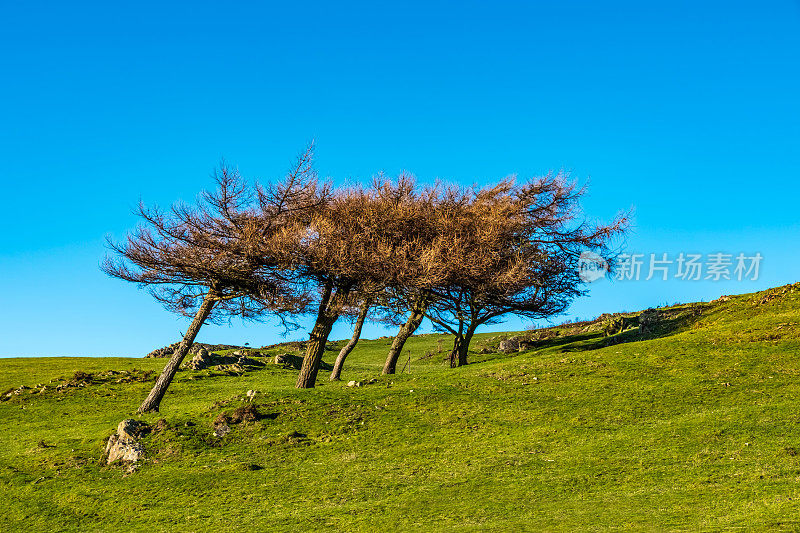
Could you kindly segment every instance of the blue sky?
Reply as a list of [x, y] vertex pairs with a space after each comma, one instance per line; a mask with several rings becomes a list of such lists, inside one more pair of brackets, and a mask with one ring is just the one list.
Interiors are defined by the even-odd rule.
[[[187, 322], [164, 311], [146, 293], [99, 272], [106, 234], [120, 237], [137, 223], [131, 211], [139, 199], [166, 206], [178, 199], [189, 200], [212, 183], [208, 175], [223, 156], [246, 176], [265, 180], [282, 175], [306, 142], [316, 139], [318, 170], [340, 183], [408, 169], [424, 182], [435, 178], [480, 185], [516, 172], [521, 178], [564, 168], [590, 187], [584, 206], [588, 216], [607, 220], [620, 210], [635, 207], [635, 224], [625, 247], [641, 253], [761, 253], [764, 257], [758, 281], [601, 281], [592, 285], [591, 295], [574, 303], [569, 317], [713, 298], [798, 281], [800, 139], [800, 5], [797, 1], [739, 2], [564, 2], [354, 3], [163, 3], [6, 2], [0, 5], [0, 182], [3, 194], [0, 240], [0, 355], [139, 355], [176, 340]], [[282, 340], [276, 325], [234, 323], [202, 330], [199, 341], [260, 344]], [[525, 324], [513, 319], [493, 329], [520, 329]], [[334, 329], [333, 338], [350, 336], [345, 322]], [[388, 334], [371, 325], [366, 336]]]

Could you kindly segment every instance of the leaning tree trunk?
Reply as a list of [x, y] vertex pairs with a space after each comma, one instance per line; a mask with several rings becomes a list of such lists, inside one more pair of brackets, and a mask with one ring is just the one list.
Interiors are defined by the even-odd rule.
[[424, 308], [414, 308], [405, 323], [400, 329], [394, 339], [386, 359], [382, 372], [384, 374], [395, 374], [396, 370], [396, 365], [402, 351], [404, 345], [407, 340], [418, 328], [421, 324], [424, 318]]
[[139, 413], [143, 413], [151, 411], [158, 411], [160, 403], [163, 398], [181, 363], [193, 344], [197, 334], [212, 310], [217, 301], [215, 291], [210, 291], [206, 295], [192, 322], [186, 332], [182, 341], [172, 356], [147, 397], [138, 409]]
[[345, 288], [339, 287], [332, 296], [333, 285], [330, 281], [326, 286], [320, 305], [316, 322], [312, 330], [303, 362], [296, 384], [296, 388], [314, 388], [317, 375], [329, 334], [333, 325], [339, 316], [339, 309], [349, 291]]
[[449, 357], [449, 361], [451, 369], [459, 366], [458, 362], [460, 358], [460, 353], [463, 342], [463, 337], [460, 333], [455, 336], [453, 347], [450, 352]]
[[453, 348], [450, 354], [450, 364], [451, 368], [463, 366], [467, 364], [468, 360], [468, 351], [469, 345], [474, 334], [474, 328], [468, 327], [466, 331], [463, 335], [460, 334], [456, 335]]
[[336, 381], [340, 380], [341, 371], [346, 358], [356, 345], [359, 339], [363, 325], [370, 309], [371, 301], [369, 300], [365, 300], [359, 314], [354, 326], [354, 332], [349, 342], [342, 348], [337, 357], [330, 378], [331, 381]]

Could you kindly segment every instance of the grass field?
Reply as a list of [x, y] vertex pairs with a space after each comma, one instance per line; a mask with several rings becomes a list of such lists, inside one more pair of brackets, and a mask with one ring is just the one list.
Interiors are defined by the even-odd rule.
[[[492, 351], [504, 334], [481, 334], [473, 342], [475, 352], [466, 368], [449, 369], [438, 352], [439, 340], [449, 345], [447, 336], [427, 335], [410, 339], [411, 362], [403, 375], [379, 376], [390, 339], [362, 341], [348, 359], [342, 382], [330, 383], [323, 371], [315, 390], [294, 390], [296, 370], [270, 364], [239, 376], [211, 370], [180, 372], [162, 404], [161, 413], [139, 417], [153, 424], [165, 418], [166, 427], [143, 438], [148, 456], [135, 473], [102, 461], [104, 442], [123, 418], [132, 417], [166, 360], [107, 358], [0, 359], [0, 391], [43, 383], [47, 390], [24, 391], [0, 403], [0, 531], [295, 531], [329, 529], [374, 531], [679, 530], [800, 530], [800, 284], [717, 302], [662, 310], [666, 319], [644, 336], [635, 329], [606, 338], [597, 327], [565, 326], [527, 351], [504, 356]], [[254, 401], [261, 419], [230, 426], [233, 431], [221, 438], [212, 435], [213, 419], [246, 403], [243, 396], [248, 389], [260, 390]], [[94, 375], [88, 385], [55, 391], [55, 377], [69, 380], [77, 370]], [[347, 387], [348, 380], [362, 381], [362, 387]]]

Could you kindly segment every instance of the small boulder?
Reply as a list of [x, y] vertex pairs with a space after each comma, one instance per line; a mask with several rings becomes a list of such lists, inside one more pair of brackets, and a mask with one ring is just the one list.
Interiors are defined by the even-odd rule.
[[522, 352], [530, 350], [534, 348], [535, 348], [535, 343], [534, 343], [530, 341], [524, 340], [519, 342], [518, 351]]
[[201, 370], [207, 367], [212, 363], [210, 354], [207, 349], [202, 346], [198, 348], [196, 353], [192, 359], [187, 365], [188, 368], [195, 370]]
[[508, 354], [513, 352], [517, 352], [519, 349], [519, 341], [514, 337], [501, 341], [499, 345], [499, 351], [505, 354]]
[[137, 441], [114, 434], [109, 438], [105, 452], [107, 456], [107, 464], [111, 464], [117, 461], [134, 463], [139, 461], [144, 456], [144, 447]]
[[150, 431], [150, 426], [145, 422], [132, 419], [125, 419], [119, 423], [117, 430], [117, 434], [123, 437], [133, 439], [137, 439], [146, 434]]
[[359, 387], [361, 386], [361, 382], [351, 381], [349, 381], [347, 385], [349, 387]]
[[111, 464], [117, 461], [123, 462], [134, 463], [138, 462], [144, 455], [144, 448], [138, 440], [143, 435], [150, 431], [149, 425], [143, 422], [131, 419], [126, 419], [119, 423], [116, 433], [111, 436], [108, 440], [105, 451], [107, 464]]

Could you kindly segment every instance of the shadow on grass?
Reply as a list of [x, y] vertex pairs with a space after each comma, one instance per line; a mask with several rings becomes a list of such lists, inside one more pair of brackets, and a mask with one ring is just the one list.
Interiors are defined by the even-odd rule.
[[[304, 357], [299, 355], [291, 354], [282, 354], [282, 363], [284, 366], [294, 368], [296, 371], [301, 369]], [[320, 363], [319, 370], [324, 370], [328, 371], [333, 369], [333, 365], [325, 362], [323, 359]]]
[[559, 336], [543, 340], [534, 341], [533, 351], [561, 348], [561, 352], [577, 352], [595, 350], [614, 345], [649, 340], [671, 336], [687, 329], [698, 319], [699, 315], [689, 315], [683, 313], [673, 316], [661, 318], [643, 330], [639, 326], [622, 332], [607, 336], [602, 331]]

